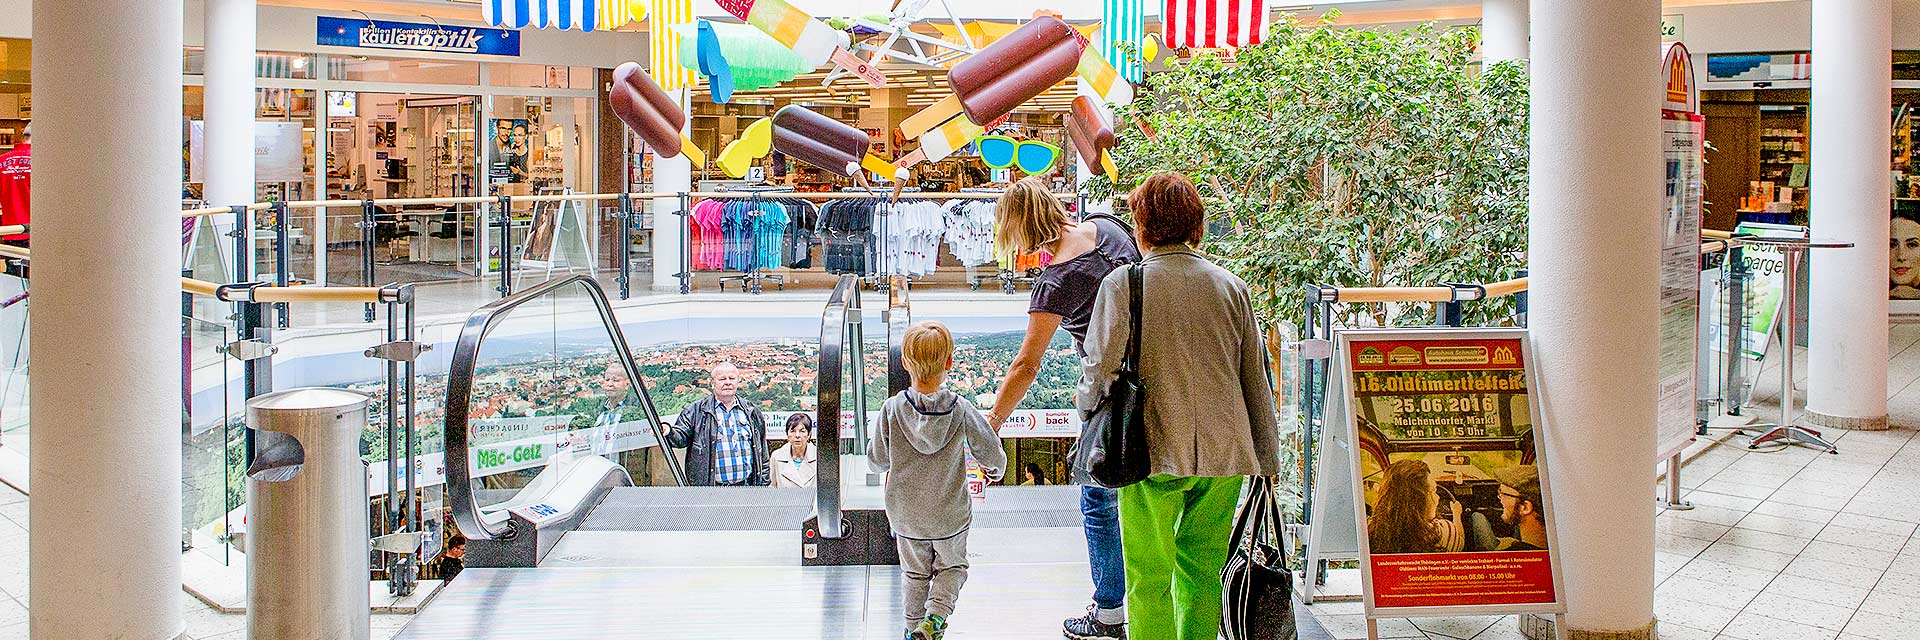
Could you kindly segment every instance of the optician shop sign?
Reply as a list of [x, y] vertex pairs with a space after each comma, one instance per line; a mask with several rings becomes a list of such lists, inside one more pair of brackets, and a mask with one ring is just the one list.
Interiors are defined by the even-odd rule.
[[520, 39], [510, 30], [321, 16], [317, 18], [316, 44], [330, 46], [509, 56], [520, 56]]

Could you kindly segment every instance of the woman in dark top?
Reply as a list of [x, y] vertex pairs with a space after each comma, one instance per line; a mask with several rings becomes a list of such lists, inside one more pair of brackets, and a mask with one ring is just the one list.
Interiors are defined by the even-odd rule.
[[[1109, 215], [1079, 221], [1072, 218], [1042, 180], [1030, 177], [1014, 183], [998, 201], [996, 235], [998, 250], [1025, 253], [1044, 250], [1054, 257], [1033, 285], [1026, 336], [991, 409], [988, 423], [998, 429], [1024, 399], [1040, 368], [1042, 358], [1056, 331], [1064, 328], [1074, 339], [1076, 350], [1084, 354], [1082, 347], [1102, 280], [1115, 268], [1141, 259], [1130, 229]], [[1095, 593], [1087, 614], [1063, 622], [1065, 636], [1082, 640], [1122, 640], [1125, 636], [1125, 578], [1118, 518], [1118, 493], [1101, 487], [1083, 484], [1081, 506]]]

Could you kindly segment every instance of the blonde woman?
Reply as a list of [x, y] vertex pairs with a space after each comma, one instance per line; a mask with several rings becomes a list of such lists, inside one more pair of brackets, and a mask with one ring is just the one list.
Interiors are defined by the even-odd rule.
[[[1082, 221], [1070, 215], [1042, 180], [1030, 176], [1011, 185], [998, 201], [996, 239], [999, 250], [1023, 253], [1046, 251], [1054, 257], [1033, 284], [1029, 313], [1029, 325], [1021, 347], [994, 402], [988, 423], [998, 429], [1024, 399], [1040, 368], [1042, 358], [1057, 329], [1070, 333], [1080, 354], [1102, 280], [1114, 269], [1141, 259], [1129, 228], [1112, 216], [1098, 216]], [[1125, 579], [1116, 491], [1083, 484], [1081, 506], [1095, 592], [1087, 614], [1063, 621], [1064, 635], [1079, 640], [1125, 640]]]

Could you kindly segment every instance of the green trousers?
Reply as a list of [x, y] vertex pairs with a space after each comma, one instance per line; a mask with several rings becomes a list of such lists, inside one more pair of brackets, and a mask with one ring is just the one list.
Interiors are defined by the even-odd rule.
[[1221, 616], [1222, 585], [1220, 575], [1230, 551], [1233, 521], [1243, 477], [1186, 477], [1159, 475], [1120, 489], [1120, 520], [1125, 563], [1128, 636], [1133, 640], [1217, 640]]

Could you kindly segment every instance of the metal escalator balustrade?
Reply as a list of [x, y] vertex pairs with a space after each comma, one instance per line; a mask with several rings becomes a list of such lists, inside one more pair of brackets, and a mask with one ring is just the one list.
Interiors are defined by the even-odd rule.
[[587, 275], [551, 280], [477, 309], [463, 326], [449, 369], [444, 435], [448, 498], [454, 521], [470, 541], [466, 563], [475, 567], [534, 567], [563, 535], [579, 525], [613, 488], [633, 485], [629, 470], [604, 457], [623, 452], [642, 451], [646, 464], [662, 464], [673, 484], [684, 485], [684, 475], [675, 456], [659, 454], [663, 423], [603, 290]]

